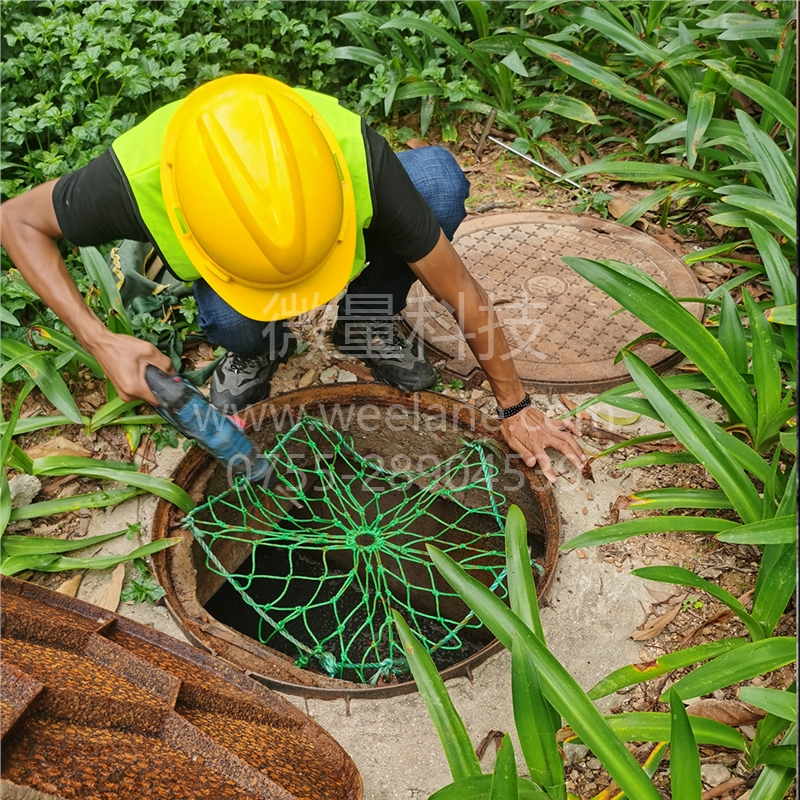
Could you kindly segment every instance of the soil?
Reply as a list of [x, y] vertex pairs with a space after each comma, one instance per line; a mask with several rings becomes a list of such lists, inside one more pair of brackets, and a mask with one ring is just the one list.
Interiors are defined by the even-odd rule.
[[[465, 144], [455, 152], [473, 185], [468, 207], [470, 215], [545, 208], [572, 212], [582, 193], [531, 174], [528, 163], [488, 141], [478, 158], [475, 130], [460, 138]], [[600, 557], [622, 574], [633, 563], [686, 565], [748, 602], [757, 574], [759, 555], [755, 548], [722, 544], [713, 537], [687, 534], [661, 534], [631, 539], [599, 548]], [[701, 592], [687, 591], [665, 584], [648, 584], [653, 603], [642, 605], [641, 628], [680, 605], [681, 609], [660, 633], [642, 643], [640, 662], [689, 646], [747, 633], [737, 619], [725, 614], [723, 605]], [[364, 381], [372, 378], [362, 364], [338, 353], [327, 336], [335, 318], [335, 305], [330, 305], [292, 321], [292, 329], [305, 344], [303, 352], [278, 369], [273, 381], [272, 395], [341, 378], [345, 371]], [[17, 437], [15, 441], [25, 451], [61, 436], [88, 450], [95, 459], [136, 462], [145, 470], [157, 469], [165, 454], [157, 451], [151, 435], [145, 435], [133, 454], [121, 427], [111, 426], [89, 435], [79, 426], [67, 426]], [[675, 465], [627, 471], [626, 492], [663, 486], [716, 487], [706, 471], [698, 465]], [[717, 785], [730, 781], [729, 790], [717, 795], [722, 800], [745, 800], [756, 776], [745, 769], [738, 754], [713, 747], [701, 747], [701, 762], [719, 765], [726, 771], [716, 770]], [[86, 535], [92, 519], [92, 511], [78, 511], [56, 517], [10, 524], [9, 532], [76, 538]], [[583, 797], [600, 792], [610, 781], [597, 760], [567, 745], [569, 790]], [[669, 710], [657, 698], [688, 669], [619, 693], [613, 712]], [[717, 233], [706, 223], [699, 223], [713, 237], [702, 240], [682, 237], [672, 227], [663, 232], [653, 215], [647, 214], [642, 225], [654, 238], [682, 255], [715, 242]], [[67, 477], [43, 478], [37, 501], [69, 496], [99, 488], [97, 481]], [[92, 413], [105, 401], [103, 384], [86, 377], [70, 385], [82, 413]], [[444, 386], [442, 392], [491, 413], [495, 405], [487, 383], [469, 391]], [[638, 186], [586, 180], [587, 189], [607, 191], [630, 205], [649, 191]], [[720, 265], [706, 262], [694, 268], [698, 278], [710, 290], [736, 273]], [[749, 684], [783, 689], [795, 679], [793, 666], [750, 680]], [[738, 714], [743, 712], [735, 687], [714, 693], [708, 714], [721, 713], [733, 703]], [[25, 400], [21, 417], [57, 413], [37, 390]], [[611, 504], [597, 525], [642, 514], [628, 509], [623, 496]], [[185, 365], [188, 370], [207, 364], [213, 356], [208, 345], [198, 345], [188, 352]], [[56, 588], [72, 577], [71, 573], [28, 575], [37, 582]], [[777, 633], [795, 634], [795, 606], [789, 606]], [[595, 438], [586, 440], [588, 449], [597, 453], [606, 423], [594, 416]], [[626, 449], [605, 458], [612, 475], [630, 454]], [[642, 430], [641, 424], [610, 430], [610, 437], [631, 437]], [[1, 399], [6, 418], [18, 387], [7, 388]], [[750, 738], [754, 728], [752, 719], [739, 727]], [[543, 397], [557, 413], [559, 399]], [[663, 768], [659, 779], [662, 789], [668, 790]], [[749, 284], [757, 295], [765, 290], [756, 283]], [[646, 757], [647, 748], [636, 753]]]

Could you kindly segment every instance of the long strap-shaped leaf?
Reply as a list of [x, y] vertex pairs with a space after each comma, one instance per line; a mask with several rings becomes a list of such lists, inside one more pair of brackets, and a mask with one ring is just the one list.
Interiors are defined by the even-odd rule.
[[[763, 770], [752, 790], [749, 800], [783, 800], [789, 787], [796, 776], [796, 768], [768, 765]], [[797, 737], [796, 723], [790, 729], [781, 741], [782, 746], [796, 745]]]
[[[605, 718], [617, 738], [624, 742], [659, 742], [670, 741], [670, 715], [658, 712], [629, 712], [609, 715]], [[739, 731], [723, 723], [701, 717], [691, 716], [690, 722], [696, 741], [700, 743], [719, 746], [746, 752], [749, 744]], [[573, 743], [583, 742], [577, 737], [569, 737], [566, 741]]]
[[675, 683], [673, 687], [683, 699], [698, 697], [780, 668], [796, 660], [796, 637], [775, 637], [746, 644], [703, 665]]
[[23, 357], [27, 355], [31, 357], [30, 363], [23, 359], [21, 365], [47, 398], [53, 405], [73, 422], [77, 424], [81, 424], [81, 415], [66, 385], [47, 356], [34, 350], [24, 343], [11, 339], [3, 339], [0, 346], [4, 355], [13, 358]]
[[103, 307], [109, 315], [115, 315], [123, 333], [132, 334], [132, 328], [130, 320], [121, 298], [114, 275], [98, 250], [93, 247], [81, 247], [80, 252], [88, 277], [99, 287]]
[[126, 533], [125, 529], [115, 532], [79, 539], [59, 539], [48, 537], [17, 535], [9, 535], [3, 538], [3, 547], [6, 553], [10, 556], [49, 554], [53, 555], [93, 546]]
[[[683, 445], [699, 459], [729, 498], [745, 523], [755, 522], [761, 518], [761, 500], [755, 488], [742, 468], [726, 449], [718, 446], [716, 439], [709, 435], [707, 424], [688, 404], [668, 389], [652, 369], [641, 359], [633, 353], [624, 353], [624, 360], [634, 380], [656, 409], [665, 423]], [[728, 433], [724, 436], [733, 439]]]
[[[491, 791], [494, 776], [489, 774], [476, 777], [466, 778], [448, 785], [431, 795], [427, 800], [487, 800]], [[517, 778], [519, 800], [551, 800], [547, 794], [536, 789], [535, 785], [528, 778]]]
[[737, 615], [746, 627], [753, 641], [764, 639], [764, 633], [761, 627], [747, 611], [739, 600], [726, 590], [697, 575], [690, 570], [681, 567], [671, 566], [657, 566], [653, 567], [644, 567], [632, 570], [630, 573], [644, 579], [673, 584], [690, 586], [703, 590], [719, 600]]
[[538, 672], [528, 650], [519, 641], [512, 645], [512, 692], [515, 723], [525, 763], [534, 782], [545, 788], [553, 800], [566, 800], [567, 795], [564, 774], [564, 767], [552, 722], [552, 709], [543, 694]]
[[393, 615], [397, 629], [413, 675], [430, 717], [442, 744], [454, 781], [481, 776], [481, 768], [463, 722], [455, 709], [442, 680], [430, 656], [398, 612], [394, 610]]
[[743, 638], [723, 639], [689, 648], [659, 657], [652, 661], [627, 665], [616, 670], [601, 680], [589, 691], [588, 696], [593, 700], [604, 697], [620, 689], [650, 680], [680, 668], [686, 667], [715, 657], [745, 644], [747, 640]]
[[747, 384], [735, 369], [719, 343], [693, 315], [673, 300], [666, 299], [663, 294], [622, 274], [620, 270], [601, 262], [575, 257], [562, 257], [566, 264], [610, 296], [670, 342], [694, 362], [721, 393], [745, 425], [751, 430], [756, 430], [756, 406]]
[[797, 698], [795, 693], [784, 690], [778, 690], [761, 687], [754, 687], [741, 687], [739, 691], [739, 698], [748, 703], [791, 722], [797, 722]]
[[625, 792], [638, 800], [660, 800], [660, 795], [629, 751], [614, 736], [604, 718], [571, 676], [534, 633], [497, 597], [484, 585], [467, 575], [455, 561], [429, 544], [428, 553], [439, 571], [490, 631], [506, 648], [511, 648], [515, 638], [529, 651], [535, 662], [547, 698], [602, 762], [612, 777]]
[[758, 127], [751, 117], [744, 111], [737, 109], [735, 113], [752, 152], [776, 200], [791, 208], [796, 207], [796, 180], [794, 172], [784, 154], [770, 136]]
[[579, 547], [596, 546], [626, 539], [632, 536], [664, 532], [717, 533], [737, 526], [735, 522], [713, 517], [675, 516], [665, 515], [629, 520], [615, 524], [594, 529], [578, 536], [560, 546], [560, 550], [569, 551]]
[[690, 508], [713, 509], [730, 509], [734, 506], [724, 492], [717, 490], [695, 489], [686, 489], [674, 487], [669, 487], [661, 489], [646, 490], [633, 493], [629, 497], [629, 508], [668, 509]]
[[18, 395], [5, 430], [0, 438], [0, 537], [4, 533], [12, 513], [10, 490], [5, 468], [7, 461], [12, 450], [15, 429], [23, 403], [33, 387], [33, 383], [29, 381], [23, 387]]
[[743, 290], [743, 297], [749, 320], [753, 351], [753, 370], [758, 408], [757, 414], [758, 428], [755, 434], [755, 446], [758, 450], [767, 435], [768, 429], [781, 403], [782, 376], [771, 327], [748, 291]]
[[[518, 646], [512, 653], [512, 691], [515, 721], [523, 755], [533, 781], [546, 788], [553, 799], [566, 800], [566, 790], [563, 765], [555, 735], [561, 724], [560, 716], [542, 695], [540, 679], [534, 662], [528, 658], [527, 650]], [[541, 641], [545, 641], [540, 617], [528, 546], [527, 523], [519, 507], [512, 504], [507, 515], [505, 529], [508, 592], [512, 610]]]
[[673, 689], [670, 694], [671, 740], [670, 765], [670, 785], [673, 800], [700, 800], [702, 792], [702, 785], [699, 753], [687, 714], [681, 699]]
[[777, 201], [767, 198], [757, 197], [742, 193], [731, 193], [722, 197], [723, 202], [741, 209], [745, 212], [744, 217], [744, 224], [747, 225], [752, 214], [755, 214], [764, 218], [795, 245], [797, 241], [797, 226], [794, 208], [785, 206]]
[[99, 508], [113, 505], [117, 505], [143, 493], [143, 489], [134, 487], [118, 490], [103, 490], [35, 503], [31, 503], [13, 510], [11, 514], [11, 520], [19, 520], [32, 519], [87, 508]]
[[738, 526], [722, 533], [718, 534], [717, 538], [721, 541], [732, 543], [758, 545], [791, 544], [797, 542], [797, 519], [795, 515], [772, 518], [747, 525]]
[[507, 732], [504, 736], [497, 754], [489, 800], [518, 800], [519, 796], [518, 787], [518, 781], [515, 756], [512, 742]]
[[156, 540], [140, 547], [127, 554], [108, 556], [97, 556], [85, 558], [76, 558], [54, 554], [36, 554], [12, 556], [4, 560], [0, 568], [0, 575], [13, 575], [26, 570], [35, 570], [49, 572], [59, 572], [74, 569], [105, 569], [136, 558], [142, 558], [165, 549], [180, 542], [180, 537]]
[[655, 116], [664, 119], [680, 119], [684, 116], [682, 112], [655, 97], [643, 93], [636, 87], [631, 86], [609, 70], [581, 56], [563, 48], [547, 40], [530, 38], [525, 41], [525, 46], [539, 56], [553, 62], [561, 70], [583, 82], [598, 88], [616, 98], [622, 100]]
[[[769, 544], [764, 546], [755, 589], [752, 614], [762, 625], [767, 632], [771, 633], [778, 623], [792, 595], [796, 591], [797, 579], [796, 575], [797, 547], [795, 541], [783, 544]], [[776, 511], [776, 518], [787, 517], [796, 517], [797, 489], [797, 465], [795, 462], [788, 476], [787, 487]]]
[[149, 475], [136, 471], [135, 466], [122, 462], [97, 462], [90, 458], [70, 457], [49, 457], [34, 460], [33, 474], [57, 476], [73, 474], [117, 481], [148, 491], [171, 502], [187, 513], [195, 507], [195, 503], [185, 491], [170, 480]]
[[[753, 769], [758, 762], [761, 753], [769, 747], [792, 723], [773, 713], [769, 713], [757, 724], [756, 731], [750, 746], [750, 751], [745, 762], [748, 769]], [[796, 680], [785, 690], [788, 695], [795, 698], [794, 702], [796, 703]]]
[[719, 73], [729, 84], [743, 93], [771, 113], [793, 133], [797, 132], [796, 110], [790, 100], [780, 94], [765, 83], [760, 81], [734, 72], [730, 66], [725, 62], [713, 59], [705, 59], [704, 62], [707, 67]]

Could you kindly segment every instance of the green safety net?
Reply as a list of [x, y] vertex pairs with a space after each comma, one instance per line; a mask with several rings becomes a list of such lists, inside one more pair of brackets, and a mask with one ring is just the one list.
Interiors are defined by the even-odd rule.
[[[430, 542], [459, 562], [464, 569], [502, 597], [506, 597], [503, 529], [507, 498], [492, 486], [498, 473], [490, 443], [462, 441], [456, 454], [441, 460], [429, 456], [430, 466], [415, 472], [391, 470], [377, 457], [363, 457], [355, 451], [352, 441], [321, 420], [305, 414], [266, 454], [275, 468], [266, 486], [238, 477], [230, 489], [199, 506], [184, 520], [205, 552], [207, 569], [225, 577], [259, 616], [258, 635], [264, 643], [295, 655], [297, 666], [318, 667], [330, 676], [375, 684], [409, 672], [390, 612], [397, 608], [441, 667], [467, 657], [462, 651], [482, 626], [431, 565], [425, 546]], [[244, 543], [247, 555], [242, 563], [227, 569], [219, 555], [238, 543]], [[283, 637], [291, 646], [278, 647], [275, 637]]]

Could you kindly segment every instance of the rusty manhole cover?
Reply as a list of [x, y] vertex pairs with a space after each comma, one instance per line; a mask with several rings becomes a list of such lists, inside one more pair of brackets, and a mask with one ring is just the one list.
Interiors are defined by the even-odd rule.
[[[468, 220], [460, 228], [453, 243], [469, 269], [492, 299], [504, 328], [524, 386], [539, 391], [600, 391], [630, 380], [625, 365], [612, 363], [620, 348], [650, 330], [629, 312], [616, 313], [621, 306], [568, 267], [560, 257], [569, 255], [598, 260], [612, 259], [638, 266], [677, 297], [697, 297], [700, 289], [689, 267], [643, 232], [589, 216], [548, 212], [524, 212]], [[408, 325], [423, 337], [431, 359], [446, 359], [441, 371], [448, 377], [464, 380], [467, 385], [475, 385], [485, 378], [459, 330], [452, 315], [417, 282], [412, 288], [404, 315]], [[681, 355], [653, 344], [641, 348], [636, 353], [659, 372], [681, 359]], [[701, 304], [690, 304], [687, 308], [700, 319]]]
[[363, 795], [361, 778], [351, 758], [316, 722], [279, 696], [224, 663], [162, 633], [89, 604], [13, 578], [2, 579], [2, 776], [0, 796], [25, 798], [55, 795], [62, 800], [128, 800], [134, 798], [265, 800], [359, 800]]

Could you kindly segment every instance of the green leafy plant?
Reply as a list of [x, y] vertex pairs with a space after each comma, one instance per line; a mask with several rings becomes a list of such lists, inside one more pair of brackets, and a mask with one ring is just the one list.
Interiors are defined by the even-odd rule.
[[[544, 800], [567, 797], [563, 765], [554, 734], [563, 716], [569, 727], [565, 741], [587, 744], [628, 798], [661, 797], [651, 780], [669, 745], [672, 796], [699, 796], [700, 772], [697, 744], [711, 744], [742, 752], [750, 768], [767, 763], [754, 789], [762, 799], [780, 800], [792, 777], [795, 752], [793, 726], [777, 746], [772, 743], [791, 726], [790, 704], [782, 692], [751, 696], [770, 707], [770, 713], [758, 725], [751, 744], [736, 729], [713, 720], [686, 715], [682, 702], [793, 661], [795, 641], [788, 637], [748, 643], [741, 639], [714, 642], [664, 657], [646, 665], [631, 665], [615, 672], [586, 695], [547, 649], [539, 618], [527, 547], [527, 527], [520, 510], [512, 505], [505, 526], [510, 608], [434, 546], [428, 546], [429, 555], [443, 576], [480, 620], [512, 652], [512, 688], [515, 727], [530, 779], [517, 777], [511, 755], [498, 756], [493, 775], [482, 775], [468, 735], [430, 658], [398, 613], [395, 619], [413, 674], [443, 746], [454, 782], [431, 796], [437, 800], [495, 797], [496, 786], [503, 786], [508, 795]], [[702, 662], [707, 662], [676, 682], [662, 700], [669, 702], [670, 712], [637, 712], [602, 716], [590, 701], [620, 688]], [[645, 765], [637, 764], [622, 742], [660, 742]]]
[[137, 557], [133, 562], [137, 568], [139, 575], [131, 580], [129, 584], [121, 591], [121, 601], [137, 604], [144, 603], [154, 604], [166, 594], [165, 590], [156, 582], [143, 559]]
[[[4, 428], [0, 442], [0, 479], [2, 492], [0, 498], [0, 536], [5, 530], [9, 521], [28, 519], [87, 508], [96, 508], [116, 504], [144, 492], [150, 492], [168, 500], [187, 512], [195, 505], [188, 495], [171, 481], [138, 472], [132, 463], [99, 461], [91, 458], [63, 456], [54, 456], [32, 459], [13, 442], [20, 411], [23, 403], [34, 384], [31, 380], [23, 388], [18, 396], [9, 419]], [[119, 482], [128, 488], [93, 492], [71, 497], [31, 504], [12, 510], [5, 468], [37, 476], [55, 476], [72, 475]]]
[[[647, 211], [663, 205], [662, 224], [672, 204], [711, 203], [710, 223], [747, 228], [752, 221], [796, 243], [794, 160], [796, 112], [793, 106], [796, 8], [789, 2], [778, 2], [766, 9], [742, 2], [723, 4], [651, 4], [646, 20], [636, 3], [603, 3], [566, 6], [557, 14], [547, 14], [547, 3], [533, 3], [527, 14], [541, 14], [540, 36], [525, 39], [525, 47], [575, 79], [620, 101], [651, 123], [646, 145], [650, 150], [669, 141], [681, 142], [668, 150], [657, 149], [658, 162], [643, 161], [636, 150], [608, 155], [566, 173], [571, 180], [595, 173], [620, 180], [667, 184], [637, 203], [619, 219], [622, 224], [631, 224]], [[690, 255], [691, 262], [714, 257], [735, 263], [753, 264], [726, 257], [733, 251], [747, 245], [747, 241], [715, 247]], [[763, 109], [757, 121], [742, 106], [742, 95], [752, 99]], [[569, 39], [552, 31], [568, 29], [574, 33]], [[566, 39], [573, 46], [566, 48], [556, 43]], [[666, 155], [677, 163], [663, 163]], [[755, 265], [754, 274], [764, 271]]]
[[136, 558], [142, 558], [153, 553], [161, 551], [178, 543], [178, 538], [163, 539], [146, 544], [124, 555], [104, 556], [95, 556], [80, 558], [61, 555], [64, 553], [97, 545], [126, 533], [124, 529], [116, 532], [82, 539], [69, 540], [46, 537], [40, 537], [5, 534], [0, 541], [2, 549], [2, 560], [0, 560], [0, 575], [12, 575], [31, 570], [45, 572], [58, 572], [75, 569], [106, 569]]

